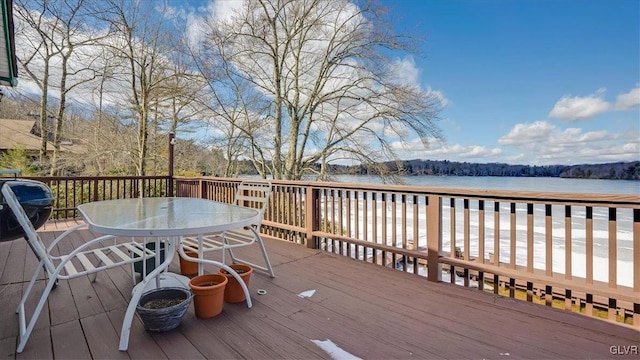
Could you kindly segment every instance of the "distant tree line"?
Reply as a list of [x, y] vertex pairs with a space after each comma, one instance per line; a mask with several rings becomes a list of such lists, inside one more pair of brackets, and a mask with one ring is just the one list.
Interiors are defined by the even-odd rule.
[[[504, 163], [473, 163], [442, 160], [409, 160], [400, 162], [384, 162], [390, 173], [400, 175], [479, 176], [541, 177], [584, 178], [599, 179], [611, 179], [640, 180], [640, 161], [596, 164], [562, 165], [512, 165]], [[363, 166], [347, 166], [341, 167], [337, 166], [332, 169], [334, 174], [369, 174], [368, 169]]]
[[[607, 179], [640, 180], [640, 161], [607, 163], [601, 164], [557, 165], [512, 165], [504, 163], [477, 163], [459, 162], [444, 160], [408, 160], [396, 162], [382, 162], [373, 170], [364, 165], [349, 166], [332, 164], [328, 166], [329, 173], [333, 175], [380, 175], [380, 165], [387, 169], [386, 174], [391, 175], [416, 176], [424, 175], [447, 176], [498, 176], [521, 177], [550, 177], [573, 178]], [[248, 161], [241, 161], [239, 165], [240, 173], [247, 174], [258, 174]]]

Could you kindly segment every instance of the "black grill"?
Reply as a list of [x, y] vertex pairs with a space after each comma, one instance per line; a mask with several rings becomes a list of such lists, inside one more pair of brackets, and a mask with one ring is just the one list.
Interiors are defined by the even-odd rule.
[[[7, 183], [12, 189], [33, 225], [36, 229], [40, 228], [49, 218], [51, 214], [54, 201], [53, 193], [49, 187], [44, 183], [32, 180], [11, 178], [7, 179], [0, 178], [0, 188]], [[24, 237], [25, 233], [17, 221], [2, 194], [0, 192], [0, 242], [13, 240]]]

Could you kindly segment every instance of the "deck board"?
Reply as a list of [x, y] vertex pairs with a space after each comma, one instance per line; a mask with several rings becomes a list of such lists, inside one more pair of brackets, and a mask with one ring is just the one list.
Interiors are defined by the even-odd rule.
[[[132, 359], [166, 359], [167, 357], [153, 338], [150, 333], [144, 331], [141, 321], [135, 316], [131, 328], [131, 332], [140, 335], [138, 336], [131, 336], [129, 340], [129, 348], [127, 352]], [[109, 319], [118, 336], [121, 328], [126, 309], [127, 306], [108, 312]], [[119, 344], [113, 345], [117, 348]], [[171, 334], [175, 334], [175, 332], [171, 332]]]
[[101, 313], [85, 317], [80, 320], [92, 357], [100, 359], [129, 359], [128, 353], [118, 351], [119, 337], [119, 329], [115, 329], [112, 324], [107, 313]]
[[51, 337], [53, 346], [53, 350], [57, 358], [68, 359], [87, 359], [91, 357], [88, 345], [85, 340], [85, 335], [79, 320], [73, 320], [56, 325], [51, 328]]
[[[119, 331], [133, 285], [129, 268], [121, 267], [99, 273], [96, 283], [86, 277], [63, 282], [51, 294], [44, 311], [23, 353], [15, 354], [18, 329], [15, 307], [37, 263], [23, 239], [0, 244], [0, 341], [0, 353], [8, 359], [55, 358], [105, 358], [204, 359], [209, 358], [284, 359], [331, 359], [313, 340], [330, 340], [345, 351], [361, 358], [427, 359], [448, 358], [611, 358], [622, 359], [635, 357], [610, 354], [609, 347], [640, 345], [640, 332], [627, 326], [611, 324], [601, 320], [444, 283], [432, 283], [421, 277], [276, 240], [265, 239], [276, 274], [275, 279], [255, 272], [250, 285], [254, 307], [248, 310], [245, 303], [226, 304], [222, 314], [212, 319], [197, 319], [192, 304], [177, 330], [159, 334], [146, 332], [138, 318], [134, 318], [127, 352], [118, 351]], [[96, 235], [82, 230], [58, 247], [66, 252]], [[64, 225], [48, 223], [40, 233], [44, 240], [50, 241], [64, 230]], [[238, 254], [260, 262], [259, 250], [255, 248], [237, 250]], [[34, 291], [39, 294], [45, 286], [45, 280], [39, 280]], [[302, 298], [297, 294], [309, 290], [316, 290], [312, 297]], [[178, 262], [175, 258], [170, 270], [179, 271]], [[267, 290], [267, 295], [256, 295], [257, 288]], [[207, 272], [216, 271], [214, 267], [206, 267]], [[35, 298], [27, 304], [34, 307]]]
[[52, 350], [52, 342], [50, 334], [50, 327], [45, 327], [43, 328], [38, 328], [34, 329], [31, 335], [30, 344], [31, 345], [31, 341], [33, 341], [33, 346], [29, 346], [22, 353], [17, 355], [16, 359], [49, 359], [53, 357]]

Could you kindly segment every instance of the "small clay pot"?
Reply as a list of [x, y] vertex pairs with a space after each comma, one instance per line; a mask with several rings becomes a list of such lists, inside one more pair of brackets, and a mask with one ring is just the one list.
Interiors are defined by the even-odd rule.
[[[235, 278], [225, 270], [222, 268], [219, 269], [219, 274], [223, 275], [227, 277], [228, 281], [226, 288], [225, 287], [224, 301], [230, 303], [237, 303], [245, 301], [246, 297], [243, 291], [241, 286]], [[235, 270], [245, 283], [247, 287], [249, 287], [250, 281], [250, 277], [254, 269], [250, 266], [242, 264], [233, 264], [228, 266]]]
[[[185, 259], [181, 256], [179, 256], [180, 268], [181, 274], [187, 276], [196, 275], [198, 272], [198, 263], [196, 262], [189, 261]], [[190, 257], [198, 259], [198, 254], [194, 252], [189, 251], [185, 251], [185, 254]]]
[[210, 318], [222, 313], [225, 288], [228, 282], [227, 278], [225, 276], [218, 274], [205, 274], [203, 275], [196, 276], [189, 281], [189, 285], [194, 295], [194, 304], [196, 317], [201, 318]]

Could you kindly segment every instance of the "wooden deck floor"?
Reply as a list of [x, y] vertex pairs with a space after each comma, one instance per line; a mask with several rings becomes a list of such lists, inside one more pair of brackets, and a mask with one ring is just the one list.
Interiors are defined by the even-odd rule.
[[[119, 330], [132, 286], [128, 269], [120, 268], [101, 273], [94, 284], [85, 277], [62, 282], [52, 293], [23, 354], [15, 354], [19, 320], [14, 312], [23, 289], [37, 263], [25, 241], [0, 242], [0, 358], [15, 359], [53, 358], [60, 359], [122, 359], [133, 358], [162, 359], [328, 359], [332, 357], [313, 340], [329, 341], [346, 352], [333, 358], [346, 358], [347, 354], [364, 359], [496, 359], [637, 358], [640, 334], [637, 330], [566, 312], [443, 283], [431, 283], [420, 277], [275, 240], [265, 240], [276, 274], [275, 280], [261, 274], [254, 274], [250, 282], [254, 305], [250, 310], [244, 304], [226, 304], [221, 315], [208, 320], [196, 319], [192, 306], [177, 330], [164, 333], [147, 333], [138, 318], [134, 319], [128, 352], [118, 352]], [[54, 222], [40, 231], [43, 238], [50, 239], [61, 231]], [[92, 236], [88, 231], [69, 240], [75, 245]], [[308, 290], [316, 290], [312, 297], [304, 298], [297, 295]], [[631, 348], [627, 356], [612, 354], [611, 346], [618, 352]], [[256, 295], [256, 289], [266, 289], [267, 295]], [[171, 269], [178, 272], [176, 260]], [[246, 255], [257, 255], [257, 249]]]

